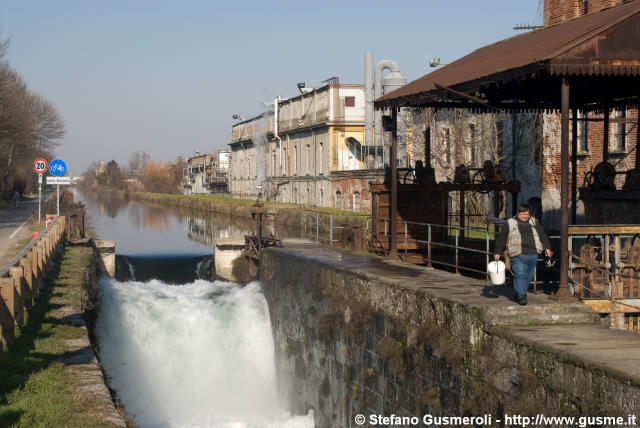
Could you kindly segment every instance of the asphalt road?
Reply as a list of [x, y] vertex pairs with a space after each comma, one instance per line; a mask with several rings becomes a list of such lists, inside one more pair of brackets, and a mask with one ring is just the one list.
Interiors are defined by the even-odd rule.
[[[19, 201], [17, 207], [12, 206], [9, 208], [0, 211], [0, 266], [9, 261], [15, 252], [15, 247], [16, 243], [28, 236], [28, 231], [25, 226], [30, 217], [32, 212], [35, 212], [37, 217], [38, 205], [38, 197], [30, 199], [26, 199]], [[53, 192], [44, 192], [42, 197], [43, 202]]]

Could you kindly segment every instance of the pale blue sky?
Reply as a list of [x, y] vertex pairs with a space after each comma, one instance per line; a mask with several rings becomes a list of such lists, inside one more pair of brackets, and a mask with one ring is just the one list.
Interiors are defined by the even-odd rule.
[[317, 85], [330, 76], [339, 76], [342, 83], [364, 83], [364, 52], [373, 52], [375, 64], [384, 59], [393, 59], [410, 82], [429, 72], [428, 60], [439, 55], [444, 63], [485, 45], [519, 33], [511, 28], [518, 23], [541, 23], [540, 0], [471, 0], [339, 1], [304, 2], [300, 1], [131, 1], [45, 0], [19, 1], [0, 0], [0, 37], [12, 39], [8, 59], [34, 91], [48, 98], [58, 109], [68, 130], [55, 154], [66, 161], [72, 174], [81, 174], [91, 161], [115, 159], [126, 165], [130, 152], [145, 149], [154, 160], [172, 160], [179, 156], [222, 148], [229, 144], [233, 113], [249, 117], [262, 111], [261, 101], [270, 102], [278, 95], [289, 97], [297, 95], [296, 82]]

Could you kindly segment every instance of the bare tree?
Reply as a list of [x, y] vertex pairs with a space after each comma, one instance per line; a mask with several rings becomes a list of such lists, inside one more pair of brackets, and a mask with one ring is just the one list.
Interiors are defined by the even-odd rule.
[[50, 156], [50, 151], [55, 145], [57, 140], [64, 135], [64, 126], [56, 110], [52, 104], [38, 95], [31, 92], [22, 78], [3, 58], [8, 47], [8, 41], [0, 43], [0, 172], [0, 191], [5, 193], [9, 192], [13, 182], [11, 178], [18, 170], [30, 169], [33, 158], [40, 156]]

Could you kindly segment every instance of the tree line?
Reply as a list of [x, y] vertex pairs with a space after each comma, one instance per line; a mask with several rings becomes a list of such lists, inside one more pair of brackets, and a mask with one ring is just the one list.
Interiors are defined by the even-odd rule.
[[95, 188], [99, 187], [131, 192], [140, 191], [159, 193], [182, 193], [182, 179], [183, 169], [186, 165], [184, 159], [178, 158], [173, 162], [153, 162], [148, 154], [143, 151], [135, 151], [130, 155], [128, 165], [122, 167], [113, 159], [107, 162], [92, 161], [83, 175], [83, 185]]
[[37, 183], [37, 177], [32, 170], [32, 163], [35, 158], [42, 157], [48, 159], [53, 158], [53, 150], [63, 136], [65, 131], [64, 124], [54, 106], [48, 101], [30, 89], [20, 74], [11, 67], [6, 58], [9, 47], [9, 41], [5, 40], [0, 43], [0, 199], [8, 200], [15, 189], [22, 193], [36, 190]]

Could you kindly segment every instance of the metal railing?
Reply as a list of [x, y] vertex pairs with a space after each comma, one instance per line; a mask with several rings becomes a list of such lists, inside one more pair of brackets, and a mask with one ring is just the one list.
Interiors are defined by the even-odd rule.
[[[428, 268], [432, 268], [434, 264], [454, 268], [456, 274], [460, 274], [460, 270], [463, 270], [484, 275], [488, 278], [488, 273], [486, 269], [480, 270], [460, 264], [461, 253], [465, 252], [484, 255], [487, 266], [493, 254], [490, 250], [490, 241], [495, 239], [495, 231], [491, 230], [488, 222], [485, 227], [472, 226], [462, 227], [454, 225], [444, 225], [398, 220], [397, 222], [403, 231], [402, 236], [398, 236], [398, 240], [403, 241], [405, 255], [408, 251], [409, 243], [425, 244], [426, 248], [426, 260]], [[433, 248], [439, 248], [450, 249], [453, 251], [454, 263], [447, 262], [433, 259]], [[484, 242], [484, 249], [479, 249], [461, 245], [461, 238], [465, 235], [470, 236], [474, 234], [484, 235], [476, 242]], [[426, 239], [420, 239], [409, 236], [409, 226], [423, 226], [424, 228]], [[385, 223], [382, 235], [390, 238], [390, 218], [378, 218]], [[441, 235], [452, 239], [436, 241], [432, 238], [435, 230], [442, 231]], [[412, 235], [415, 236], [415, 228], [412, 228]], [[464, 243], [467, 240], [462, 239]]]
[[[341, 241], [343, 231], [353, 226], [336, 225], [336, 215], [313, 210], [305, 210], [303, 214], [301, 223], [302, 237], [314, 240], [320, 242], [324, 242], [332, 246], [336, 243]], [[368, 232], [370, 229], [371, 221], [368, 217], [365, 228]]]

